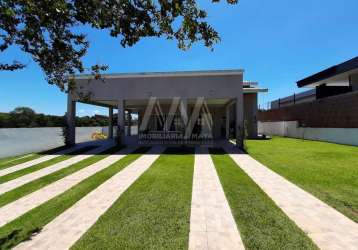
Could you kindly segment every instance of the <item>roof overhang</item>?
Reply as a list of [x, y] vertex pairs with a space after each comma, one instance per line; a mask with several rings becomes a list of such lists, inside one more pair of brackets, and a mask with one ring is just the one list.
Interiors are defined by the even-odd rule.
[[258, 86], [258, 82], [256, 81], [243, 81], [243, 92], [244, 94], [257, 93], [263, 93], [268, 92], [268, 89], [266, 88], [262, 88]]
[[[219, 70], [197, 71], [185, 71], [163, 72], [153, 72], [131, 73], [124, 73], [106, 74], [102, 74], [101, 77], [107, 79], [116, 78], [114, 79], [121, 78], [148, 78], [157, 77], [155, 78], [164, 77], [179, 77], [202, 76], [222, 76], [239, 75], [243, 75], [244, 71], [244, 70], [240, 69], [236, 69], [234, 70]], [[94, 77], [93, 75], [89, 74], [82, 74], [80, 75], [75, 75], [74, 79], [93, 79]]]
[[297, 82], [297, 87], [314, 87], [323, 84], [334, 86], [347, 86], [349, 83], [349, 75], [358, 73], [358, 57], [355, 58], [340, 64], [334, 66], [308, 77], [301, 80]]
[[266, 88], [252, 87], [250, 88], [243, 88], [243, 92], [244, 94], [255, 93], [264, 93], [268, 92], [268, 89]]

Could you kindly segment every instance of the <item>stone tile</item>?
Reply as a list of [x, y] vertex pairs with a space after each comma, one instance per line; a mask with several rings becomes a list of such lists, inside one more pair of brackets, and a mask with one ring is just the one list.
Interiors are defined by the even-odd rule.
[[[15, 249], [68, 249], [84, 234], [113, 203], [119, 198], [121, 194], [145, 172], [159, 156], [164, 149], [161, 147], [154, 147], [147, 153], [132, 163], [80, 200], [73, 206], [60, 215], [44, 227], [42, 231], [32, 239], [17, 246]], [[125, 183], [121, 181], [123, 176], [127, 176], [131, 180]], [[131, 173], [131, 175], [126, 174]]]
[[22, 215], [34, 208], [42, 204], [60, 194], [68, 190], [85, 179], [108, 167], [117, 161], [124, 157], [129, 153], [135, 150], [135, 148], [130, 147], [119, 151], [114, 154], [103, 159], [83, 169], [52, 183], [47, 186], [21, 198], [15, 201], [0, 208], [0, 227]]
[[313, 233], [308, 235], [316, 242], [316, 243], [321, 249], [330, 250], [357, 250], [358, 248], [358, 241], [351, 241], [352, 237], [349, 235], [345, 237], [338, 236], [335, 232], [329, 233], [331, 232], [327, 232], [323, 233]]
[[16, 179], [6, 182], [0, 185], [0, 195], [21, 186], [32, 181], [37, 179], [55, 172], [62, 169], [70, 166], [78, 162], [88, 158], [94, 155], [102, 152], [113, 146], [113, 145], [110, 144], [106, 144], [102, 146], [88, 151], [84, 154], [75, 156], [45, 168], [39, 170], [20, 177]]
[[194, 250], [206, 250], [210, 249], [208, 247], [207, 233], [205, 232], [190, 231], [189, 244], [189, 249]]
[[275, 202], [277, 206], [281, 208], [285, 214], [301, 228], [316, 244], [320, 249], [358, 249], [358, 224], [346, 217], [336, 210], [315, 197], [292, 183], [249, 156], [238, 151], [233, 153], [234, 148], [227, 144], [226, 148], [232, 158], [240, 168], [242, 168], [271, 199]]
[[204, 205], [198, 205], [192, 204], [191, 207], [190, 226], [190, 231], [199, 232], [205, 232], [207, 231], [206, 226], [206, 215], [205, 210], [206, 210]]
[[79, 146], [75, 146], [71, 148], [63, 150], [60, 151], [55, 154], [45, 155], [47, 156], [40, 157], [36, 159], [29, 161], [10, 167], [0, 170], [0, 176], [3, 176], [20, 170], [23, 169], [33, 166], [46, 161], [50, 160], [59, 156], [73, 152], [87, 145], [81, 145]]
[[207, 150], [198, 148], [195, 157], [191, 210], [190, 223], [189, 249], [244, 249], [244, 247], [238, 230], [227, 201], [219, 179], [216, 172], [215, 167]]
[[211, 250], [225, 250], [240, 249], [244, 249], [244, 247], [241, 240], [238, 239], [237, 235], [237, 231], [227, 231], [223, 232], [209, 232], [207, 233], [208, 241], [208, 249]]

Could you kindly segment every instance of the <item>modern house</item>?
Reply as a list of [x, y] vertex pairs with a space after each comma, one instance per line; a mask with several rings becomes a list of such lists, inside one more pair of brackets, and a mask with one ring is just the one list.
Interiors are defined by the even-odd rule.
[[327, 97], [348, 93], [354, 91], [358, 91], [358, 56], [352, 59], [337, 65], [333, 66], [322, 71], [307, 77], [297, 82], [297, 86], [300, 88], [310, 88], [310, 90], [275, 100], [271, 102], [271, 108], [273, 109], [311, 101], [323, 99]]
[[[244, 136], [257, 137], [257, 99], [258, 93], [267, 91], [267, 89], [259, 88], [255, 82], [243, 82], [244, 70], [218, 70], [216, 71], [201, 71], [179, 72], [107, 74], [101, 76], [101, 79], [96, 79], [91, 75], [79, 75], [75, 77], [76, 89], [68, 93], [67, 119], [68, 123], [68, 144], [75, 144], [75, 124], [76, 102], [80, 102], [99, 106], [108, 107], [110, 123], [108, 132], [109, 138], [113, 138], [113, 110], [117, 108], [117, 131], [115, 136], [120, 143], [127, 144], [134, 142], [157, 143], [179, 143], [184, 144], [209, 141], [226, 138], [236, 138], [238, 146], [242, 146]], [[125, 124], [131, 125], [131, 115], [137, 115], [139, 128], [138, 134], [134, 135], [129, 132], [125, 133]]]
[[358, 57], [357, 57], [329, 68], [307, 77], [297, 82], [297, 86], [301, 88], [310, 88], [310, 90], [297, 94], [279, 99], [271, 102], [271, 109], [258, 112], [259, 128], [259, 132], [263, 134], [284, 136], [326, 141], [345, 144], [358, 145]]

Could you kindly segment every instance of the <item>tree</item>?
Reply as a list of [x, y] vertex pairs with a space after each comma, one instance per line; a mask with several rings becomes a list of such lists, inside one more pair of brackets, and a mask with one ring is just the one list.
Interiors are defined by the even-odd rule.
[[9, 126], [9, 122], [10, 118], [9, 114], [5, 113], [0, 113], [0, 128], [5, 128]]
[[[44, 0], [40, 1], [24, 0], [1, 0], [0, 5], [0, 53], [14, 46], [31, 55], [34, 61], [38, 63], [44, 72], [49, 83], [57, 85], [61, 90], [67, 90], [74, 87], [74, 83], [69, 76], [89, 70], [96, 79], [100, 78], [100, 73], [108, 67], [101, 65], [94, 65], [88, 68], [83, 65], [82, 59], [90, 45], [84, 33], [80, 31], [81, 26], [89, 26], [95, 29], [108, 30], [111, 36], [120, 38], [121, 47], [131, 46], [144, 37], [164, 37], [177, 40], [178, 47], [184, 50], [189, 48], [194, 42], [203, 41], [205, 46], [212, 48], [213, 44], [219, 41], [219, 35], [206, 21], [207, 13], [198, 7], [197, 0], [135, 0], [131, 1], [113, 0]], [[0, 62], [0, 70], [16, 70], [26, 67], [25, 63], [14, 60], [13, 62]], [[225, 0], [230, 4], [236, 4], [238, 0]], [[213, 4], [221, 0], [212, 0]]]
[[35, 119], [36, 115], [35, 111], [30, 108], [26, 107], [18, 107], [11, 111], [10, 114], [10, 121], [13, 127], [36, 127], [37, 123], [36, 125]]

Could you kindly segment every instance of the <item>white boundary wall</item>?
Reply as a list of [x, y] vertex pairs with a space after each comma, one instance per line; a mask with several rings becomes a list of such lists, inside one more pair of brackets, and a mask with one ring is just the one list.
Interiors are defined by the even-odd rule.
[[[62, 128], [58, 127], [48, 127], [44, 128], [0, 128], [0, 158], [10, 156], [42, 151], [47, 150], [64, 145], [62, 134]], [[76, 127], [76, 142], [78, 143], [88, 141], [90, 141], [92, 133], [96, 131], [102, 132], [102, 127]]]
[[277, 122], [258, 122], [258, 134], [273, 135], [285, 137], [297, 138], [311, 140], [323, 141], [341, 144], [351, 145], [358, 146], [358, 128], [319, 128], [299, 127], [297, 121], [281, 121]]

